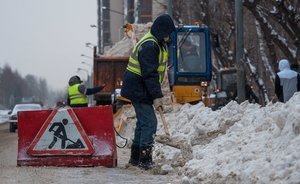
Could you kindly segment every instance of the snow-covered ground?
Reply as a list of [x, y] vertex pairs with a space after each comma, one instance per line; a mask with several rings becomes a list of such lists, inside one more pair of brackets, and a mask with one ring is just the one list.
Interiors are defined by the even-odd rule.
[[11, 110], [0, 110], [0, 124], [7, 122], [8, 118], [8, 112]]
[[[178, 173], [182, 178], [182, 183], [186, 184], [213, 183], [300, 183], [300, 93], [298, 92], [286, 103], [271, 103], [264, 107], [246, 102], [239, 105], [234, 100], [220, 110], [214, 111], [206, 107], [201, 103], [194, 105], [187, 104], [183, 105], [175, 105], [173, 111], [165, 114], [172, 135], [170, 139], [174, 142], [182, 142], [181, 146], [176, 148], [156, 142], [155, 146], [154, 157], [155, 162], [161, 166], [161, 173]], [[129, 127], [135, 122], [134, 115], [130, 115], [134, 109], [132, 109], [126, 114], [133, 119], [128, 118], [126, 122], [128, 131], [132, 132]], [[164, 129], [160, 121], [157, 136], [164, 135]]]
[[[182, 184], [215, 183], [284, 183], [300, 183], [300, 92], [298, 92], [286, 103], [270, 103], [264, 107], [246, 102], [239, 104], [233, 101], [220, 110], [214, 111], [206, 107], [201, 103], [194, 105], [187, 104], [183, 105], [174, 105], [173, 110], [165, 115], [171, 134], [171, 141], [164, 144], [160, 143], [161, 139], [156, 140], [154, 152], [154, 161], [159, 165], [154, 172], [144, 172], [137, 168], [123, 167], [128, 161], [130, 149], [127, 147], [118, 153], [118, 159], [121, 163], [119, 168], [109, 168], [109, 172], [123, 171], [135, 172], [136, 181], [141, 182], [148, 175], [153, 175], [151, 179], [164, 175], [172, 177], [179, 176]], [[123, 123], [121, 134], [130, 139], [133, 137], [133, 132], [136, 119], [132, 107], [125, 110], [123, 117], [127, 117]], [[157, 138], [162, 137], [165, 133], [161, 122], [158, 115], [159, 124]], [[170, 146], [172, 142], [179, 142], [180, 144]], [[114, 179], [110, 178], [110, 183], [114, 183]], [[0, 115], [1, 123], [4, 118]]]
[[[160, 173], [178, 173], [182, 178], [182, 183], [257, 183], [300, 183], [300, 92], [298, 92], [286, 103], [269, 103], [264, 107], [246, 102], [239, 104], [233, 101], [220, 110], [214, 111], [206, 107], [201, 103], [194, 105], [187, 104], [183, 105], [174, 105], [172, 111], [165, 114], [172, 135], [171, 142], [178, 142], [181, 144], [170, 146], [169, 142], [162, 144], [157, 140], [154, 152], [154, 159], [161, 167]], [[131, 107], [125, 113], [125, 119], [121, 134], [131, 139], [133, 138], [133, 132], [136, 121], [134, 111]], [[159, 115], [157, 115], [160, 122], [157, 134], [160, 137], [165, 134]], [[114, 50], [118, 52], [125, 49], [116, 44]], [[125, 39], [128, 43], [131, 39]]]

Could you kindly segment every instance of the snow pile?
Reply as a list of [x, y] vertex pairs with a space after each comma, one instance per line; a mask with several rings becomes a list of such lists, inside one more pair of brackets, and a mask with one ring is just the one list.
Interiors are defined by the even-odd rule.
[[[155, 162], [160, 166], [154, 170], [154, 174], [161, 174], [176, 173], [182, 177], [182, 183], [187, 184], [208, 183], [296, 183], [300, 181], [300, 138], [300, 92], [298, 92], [286, 103], [270, 103], [265, 107], [245, 102], [241, 104], [232, 101], [220, 110], [214, 111], [206, 107], [201, 102], [195, 105], [185, 104], [183, 105], [175, 104], [170, 112], [164, 114], [169, 125], [169, 129], [172, 135], [170, 141], [162, 144], [156, 139], [153, 157]], [[132, 140], [136, 120], [133, 108], [129, 106], [123, 111], [127, 118], [124, 124], [121, 134]], [[156, 138], [165, 134], [159, 115], [158, 116], [159, 125]], [[175, 142], [179, 144], [170, 144]]]
[[129, 38], [125, 37], [123, 37], [123, 39], [115, 44], [114, 46], [105, 52], [105, 55], [108, 56], [129, 56], [130, 54], [131, 49], [128, 48], [133, 48], [133, 44]]
[[150, 30], [152, 23], [148, 23], [146, 24], [132, 24], [132, 30], [126, 32], [126, 36], [122, 38], [122, 40], [118, 42], [112, 47], [108, 50], [104, 52], [106, 53], [103, 55], [110, 56], [129, 56], [131, 52], [132, 49], [137, 41], [138, 40], [142, 38], [142, 36]]
[[[164, 88], [164, 104], [167, 105], [165, 116], [169, 125], [169, 129], [172, 135], [170, 142], [177, 142], [177, 145], [167, 143], [163, 144], [156, 140], [154, 154], [154, 161], [160, 165], [160, 170], [154, 172], [157, 174], [178, 173], [182, 178], [182, 183], [265, 183], [296, 183], [300, 181], [300, 140], [299, 136], [300, 132], [300, 92], [296, 93], [287, 103], [269, 103], [266, 107], [262, 107], [257, 104], [253, 104], [246, 102], [238, 105], [234, 100], [220, 110], [214, 111], [206, 107], [201, 103], [194, 105], [186, 104], [182, 105], [176, 104], [170, 107], [170, 102], [172, 97], [169, 88]], [[132, 33], [127, 31], [127, 37], [124, 38], [105, 53], [105, 55], [120, 56], [129, 56], [134, 44], [151, 28], [151, 23], [147, 24], [135, 25]], [[132, 107], [127, 107], [124, 111], [124, 117], [115, 121], [117, 127], [121, 121], [124, 124], [122, 129], [121, 134], [129, 139], [129, 145], [134, 136], [134, 131], [136, 119], [134, 111]], [[158, 137], [165, 134], [159, 115], [157, 114], [159, 125], [157, 133]], [[117, 140], [118, 144], [123, 140]]]
[[0, 110], [0, 124], [7, 122], [9, 117], [8, 112], [11, 110]]
[[[187, 104], [174, 106], [173, 111], [165, 114], [172, 136], [172, 140], [183, 142], [179, 149], [163, 144], [155, 143], [154, 159], [157, 163], [162, 165], [161, 169], [165, 172], [176, 172], [183, 177], [182, 183], [296, 183], [300, 181], [300, 115], [300, 93], [298, 92], [286, 103], [271, 103], [264, 107], [246, 102], [239, 105], [234, 100], [220, 110], [214, 111], [200, 103], [196, 105], [191, 105]], [[164, 135], [164, 130], [160, 121], [157, 135]]]

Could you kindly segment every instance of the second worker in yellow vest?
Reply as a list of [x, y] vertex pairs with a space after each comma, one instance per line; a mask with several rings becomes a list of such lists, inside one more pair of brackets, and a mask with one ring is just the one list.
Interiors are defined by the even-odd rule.
[[79, 76], [73, 76], [69, 79], [68, 98], [68, 105], [72, 107], [88, 107], [88, 99], [87, 95], [91, 95], [101, 91], [105, 86], [105, 84], [103, 84], [100, 86], [93, 88], [88, 88], [84, 85], [83, 85], [81, 80]]

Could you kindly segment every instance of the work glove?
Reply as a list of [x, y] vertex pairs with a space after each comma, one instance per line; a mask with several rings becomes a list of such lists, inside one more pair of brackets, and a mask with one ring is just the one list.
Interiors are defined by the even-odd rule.
[[164, 111], [163, 104], [163, 98], [157, 98], [153, 100], [153, 105], [155, 109], [155, 110], [159, 111], [159, 108], [163, 109], [161, 110]]
[[102, 90], [106, 85], [107, 84], [103, 84], [99, 86], [100, 90]]

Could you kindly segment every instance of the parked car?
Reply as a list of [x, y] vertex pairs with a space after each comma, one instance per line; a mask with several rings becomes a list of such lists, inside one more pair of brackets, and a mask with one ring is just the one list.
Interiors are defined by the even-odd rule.
[[19, 127], [17, 126], [18, 120], [18, 112], [23, 111], [29, 111], [38, 110], [42, 110], [42, 108], [40, 104], [16, 104], [12, 111], [10, 112], [9, 113], [9, 119], [8, 121], [10, 125], [9, 126], [9, 131], [11, 132], [15, 132], [15, 130]]

